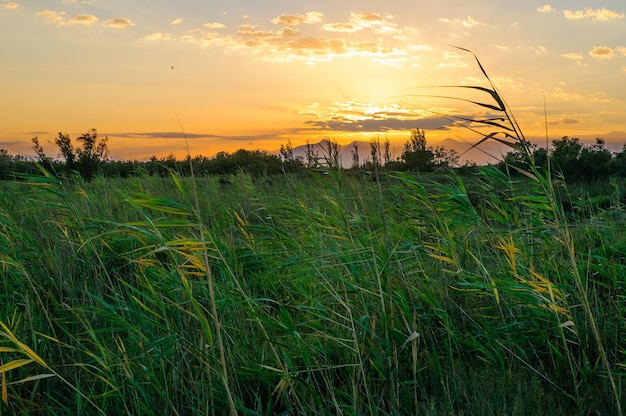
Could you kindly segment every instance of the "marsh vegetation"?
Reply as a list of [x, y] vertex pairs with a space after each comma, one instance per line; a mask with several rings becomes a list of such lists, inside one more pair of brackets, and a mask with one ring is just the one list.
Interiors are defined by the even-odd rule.
[[569, 188], [565, 178], [540, 165], [495, 89], [481, 87], [494, 102], [491, 111], [502, 111], [501, 120], [474, 120], [504, 132], [500, 139], [518, 147], [523, 155], [498, 166], [477, 167], [471, 174], [386, 172], [373, 178], [336, 169], [254, 177], [242, 171], [227, 178], [211, 175], [186, 177], [171, 169], [166, 177], [138, 174], [125, 179], [96, 176], [89, 183], [78, 176], [58, 177], [45, 170], [20, 177], [21, 181], [0, 181], [0, 304], [1, 413], [36, 414], [379, 414], [462, 415], [621, 414], [626, 376], [626, 186], [619, 177], [604, 181], [600, 192], [580, 184]]

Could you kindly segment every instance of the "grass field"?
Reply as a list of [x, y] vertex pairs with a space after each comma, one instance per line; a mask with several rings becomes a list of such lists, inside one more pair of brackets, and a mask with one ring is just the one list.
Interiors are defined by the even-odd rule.
[[[140, 177], [123, 180], [63, 181], [41, 175], [22, 182], [0, 182], [0, 372], [2, 379], [2, 414], [344, 414], [497, 415], [578, 414], [618, 414], [625, 399], [626, 363], [626, 218], [623, 183], [609, 184], [600, 204], [580, 190], [573, 196], [561, 182], [537, 175], [514, 176], [486, 166], [477, 175], [387, 176], [376, 182], [367, 177], [332, 171], [325, 175], [292, 175], [256, 180], [242, 174], [221, 182], [218, 178]], [[569, 200], [565, 211], [560, 199]]]

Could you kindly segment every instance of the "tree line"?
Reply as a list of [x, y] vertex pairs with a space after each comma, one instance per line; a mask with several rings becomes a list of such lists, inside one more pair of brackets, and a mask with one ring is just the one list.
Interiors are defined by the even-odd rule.
[[[326, 140], [315, 146], [307, 143], [304, 157], [296, 157], [291, 142], [281, 146], [279, 154], [241, 149], [231, 153], [222, 151], [213, 157], [195, 156], [178, 160], [172, 155], [160, 158], [154, 156], [146, 161], [122, 161], [109, 159], [108, 138], [99, 136], [94, 128], [72, 141], [68, 134], [59, 133], [54, 142], [60, 153], [54, 158], [46, 154], [37, 137], [31, 139], [37, 159], [31, 160], [22, 156], [12, 156], [4, 149], [0, 149], [0, 179], [12, 179], [24, 174], [33, 174], [39, 171], [37, 164], [55, 175], [67, 177], [74, 175], [88, 181], [98, 176], [111, 177], [127, 177], [135, 175], [168, 176], [172, 170], [184, 176], [195, 175], [228, 175], [244, 171], [254, 177], [296, 172], [314, 169], [344, 169], [340, 159], [340, 146], [336, 141]], [[551, 149], [532, 147], [529, 153], [517, 151], [508, 153], [498, 165], [503, 170], [510, 166], [522, 167], [531, 162], [542, 168], [550, 168], [571, 180], [592, 180], [617, 175], [626, 177], [626, 144], [621, 153], [614, 153], [607, 149], [603, 140], [598, 138], [593, 145], [585, 145], [579, 139], [566, 137], [552, 141]], [[352, 164], [348, 170], [355, 172], [399, 171], [420, 172], [430, 172], [455, 168], [466, 169], [472, 165], [459, 166], [459, 155], [455, 150], [428, 146], [424, 130], [412, 129], [400, 157], [392, 160], [389, 141], [372, 140], [369, 144], [369, 154], [365, 161], [361, 159], [357, 141], [351, 146]]]
[[506, 154], [504, 158], [498, 165], [503, 170], [510, 166], [525, 168], [530, 162], [543, 169], [549, 169], [570, 181], [591, 181], [616, 176], [626, 177], [626, 143], [623, 147], [621, 152], [612, 152], [607, 148], [604, 139], [598, 138], [590, 145], [583, 144], [580, 139], [566, 136], [553, 140], [549, 149], [534, 146], [530, 146], [530, 152], [513, 151]]

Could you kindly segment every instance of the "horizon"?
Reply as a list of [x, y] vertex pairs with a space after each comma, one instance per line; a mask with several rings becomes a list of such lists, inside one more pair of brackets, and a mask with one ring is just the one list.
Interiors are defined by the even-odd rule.
[[[605, 1], [600, 5], [579, 1], [526, 2], [522, 4], [493, 5], [483, 0], [470, 5], [444, 1], [425, 7], [401, 0], [354, 9], [351, 4], [302, 1], [259, 5], [236, 1], [226, 5], [155, 1], [145, 5], [102, 0], [0, 1], [0, 17], [4, 55], [0, 73], [5, 83], [0, 108], [4, 121], [0, 126], [0, 147], [12, 154], [33, 155], [31, 139], [37, 136], [50, 156], [55, 154], [54, 140], [59, 132], [68, 133], [73, 139], [93, 128], [107, 138], [111, 156], [120, 160], [143, 160], [150, 157], [187, 156], [208, 156], [237, 149], [275, 151], [289, 140], [294, 147], [329, 139], [342, 145], [388, 139], [400, 149], [413, 127], [426, 130], [428, 145], [463, 151], [481, 139], [476, 134], [451, 125], [450, 116], [475, 117], [486, 113], [476, 106], [434, 95], [483, 100], [442, 86], [486, 85], [473, 56], [449, 45], [458, 45], [474, 52], [508, 104], [528, 139], [539, 142], [569, 136], [587, 141], [605, 137], [608, 149], [619, 150], [626, 142], [626, 90], [617, 87], [626, 80], [626, 5], [617, 0]], [[494, 143], [484, 143], [491, 149], [501, 148]]]

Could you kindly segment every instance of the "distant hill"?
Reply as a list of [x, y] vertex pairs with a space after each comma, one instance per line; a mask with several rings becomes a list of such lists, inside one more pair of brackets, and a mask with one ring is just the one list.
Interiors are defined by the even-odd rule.
[[[497, 163], [509, 152], [513, 150], [509, 147], [494, 140], [485, 141], [475, 148], [470, 148], [481, 139], [477, 137], [467, 141], [454, 138], [448, 138], [435, 144], [428, 143], [428, 145], [441, 146], [448, 150], [455, 149], [461, 156], [460, 161], [461, 165], [469, 161], [481, 165], [492, 163]], [[358, 146], [359, 160], [360, 166], [371, 159], [370, 150], [370, 143], [366, 141], [354, 141], [348, 144], [340, 145], [339, 151], [342, 167], [349, 168], [353, 165], [352, 153], [354, 144]], [[593, 135], [569, 136], [578, 138], [586, 144], [593, 144], [598, 137], [605, 140], [606, 146], [610, 151], [621, 152], [626, 142], [626, 132], [611, 132], [604, 134]], [[317, 143], [310, 144], [313, 152], [321, 159], [328, 156], [328, 140], [325, 139]], [[403, 143], [391, 143], [391, 159], [396, 160], [401, 156]], [[306, 162], [306, 145], [301, 145], [293, 148], [294, 157], [299, 158]], [[545, 147], [545, 138], [532, 137], [527, 139], [540, 147]], [[550, 142], [554, 139], [561, 137], [551, 137]], [[280, 153], [276, 151], [271, 153]]]
[[[355, 143], [358, 147], [359, 163], [361, 165], [371, 159], [370, 150], [370, 143], [366, 141], [353, 141], [353, 142], [339, 146], [339, 155], [341, 164], [343, 168], [350, 168], [353, 164], [353, 152]], [[328, 140], [325, 139], [317, 143], [310, 144], [312, 152], [318, 156], [322, 160], [326, 157], [328, 157]], [[293, 148], [294, 157], [302, 159], [306, 164], [307, 154], [307, 145], [302, 145]], [[399, 153], [394, 154], [393, 144], [392, 146], [391, 153], [392, 159], [399, 157]]]

